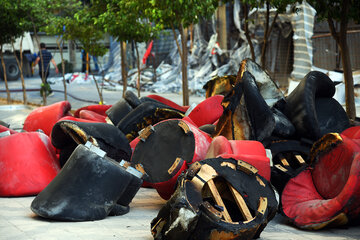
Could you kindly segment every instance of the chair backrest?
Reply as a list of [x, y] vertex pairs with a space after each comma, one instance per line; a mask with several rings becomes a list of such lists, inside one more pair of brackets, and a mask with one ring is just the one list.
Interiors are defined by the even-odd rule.
[[325, 199], [330, 199], [336, 197], [342, 190], [348, 181], [351, 169], [354, 161], [358, 161], [358, 158], [355, 158], [356, 153], [360, 152], [360, 140], [348, 138], [344, 135], [341, 135], [337, 133], [331, 133], [326, 135], [316, 143], [311, 151], [311, 155], [313, 163], [316, 163], [312, 172], [312, 176], [314, 184], [319, 194]]

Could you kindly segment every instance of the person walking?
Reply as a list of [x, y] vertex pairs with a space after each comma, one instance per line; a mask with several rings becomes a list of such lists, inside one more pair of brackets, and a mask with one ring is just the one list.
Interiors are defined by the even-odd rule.
[[[45, 91], [46, 96], [52, 95], [53, 92], [48, 82], [47, 81], [48, 75], [49, 77], [49, 71], [50, 65], [49, 67], [50, 62], [54, 65], [56, 73], [58, 75], [59, 71], [55, 61], [52, 55], [46, 48], [46, 47], [45, 43], [40, 43], [40, 50], [37, 57], [35, 61], [34, 68], [38, 63], [39, 69], [39, 74], [41, 79], [45, 78], [43, 83], [42, 81], [40, 93], [41, 95]], [[42, 62], [40, 56], [41, 56], [42, 54]], [[41, 51], [41, 55], [40, 55], [40, 51]]]

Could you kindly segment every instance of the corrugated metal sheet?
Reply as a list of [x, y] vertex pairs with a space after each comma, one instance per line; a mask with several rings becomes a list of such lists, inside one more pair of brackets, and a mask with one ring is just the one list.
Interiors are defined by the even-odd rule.
[[327, 37], [323, 38], [315, 38], [313, 41], [313, 62], [316, 67], [332, 70], [336, 69], [336, 61], [338, 53], [337, 52], [337, 47], [335, 42], [336, 41], [331, 38], [333, 37]]
[[294, 61], [293, 70], [290, 76], [295, 79], [302, 79], [311, 69], [312, 64], [313, 60], [313, 53], [312, 40], [311, 38], [313, 34], [314, 19], [316, 12], [309, 4], [304, 1], [301, 5], [297, 6], [302, 10], [297, 13], [293, 14], [291, 21], [294, 30], [294, 34], [293, 38], [294, 42]]
[[[322, 37], [314, 37], [313, 42], [314, 49], [313, 50], [313, 57], [315, 67], [323, 68], [329, 70], [342, 69], [342, 65], [338, 47], [335, 41], [330, 35]], [[360, 32], [350, 32], [347, 36], [347, 41], [349, 49], [350, 57], [351, 62], [353, 70], [360, 69]]]

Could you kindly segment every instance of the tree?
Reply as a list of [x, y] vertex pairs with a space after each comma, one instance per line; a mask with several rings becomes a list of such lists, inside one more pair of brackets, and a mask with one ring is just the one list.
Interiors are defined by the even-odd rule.
[[[301, 0], [241, 0], [244, 17], [244, 29], [245, 35], [249, 44], [250, 49], [253, 61], [255, 61], [255, 54], [253, 45], [251, 39], [251, 35], [249, 29], [248, 24], [250, 20], [248, 15], [251, 9], [259, 8], [265, 6], [266, 8], [264, 28], [263, 40], [261, 51], [261, 55], [260, 59], [262, 68], [265, 69], [266, 59], [266, 53], [268, 41], [279, 14], [285, 12], [288, 5], [294, 5], [298, 2], [301, 2]], [[270, 9], [275, 7], [276, 11], [274, 16], [270, 24]], [[296, 11], [296, 7], [292, 7], [292, 10]]]
[[19, 16], [19, 10], [17, 1], [7, 0], [3, 0], [0, 9], [0, 19], [1, 17], [0, 26], [1, 31], [0, 38], [0, 54], [2, 67], [4, 76], [4, 80], [7, 94], [7, 102], [10, 103], [11, 101], [10, 91], [8, 87], [6, 72], [6, 68], [4, 60], [3, 51], [3, 45], [11, 43], [18, 37], [23, 36], [23, 29], [19, 23], [18, 19], [21, 15]]
[[[359, 23], [360, 17], [360, 1], [356, 0], [335, 0], [331, 1], [327, 0], [312, 0], [308, 2], [316, 9], [317, 13], [317, 17], [320, 19], [327, 20], [330, 30], [332, 36], [335, 40], [339, 48], [344, 75], [345, 83], [345, 92], [346, 110], [347, 114], [350, 119], [354, 120], [356, 116], [356, 112], [354, 96], [354, 84], [353, 80], [351, 63], [350, 59], [349, 50], [347, 43], [347, 29], [349, 20], [353, 20]], [[335, 25], [337, 21], [340, 25], [340, 29], [337, 29]]]
[[99, 16], [99, 21], [98, 23], [104, 26], [106, 32], [115, 37], [120, 42], [121, 56], [121, 68], [123, 84], [123, 97], [127, 87], [126, 58], [126, 42], [134, 41], [135, 43], [137, 54], [138, 78], [138, 96], [140, 96], [140, 65], [136, 42], [146, 42], [156, 37], [158, 33], [158, 26], [154, 25], [149, 22], [149, 9], [151, 6], [148, 0], [106, 0], [104, 1], [94, 1], [94, 5], [96, 5], [99, 11], [103, 8], [103, 12]]
[[20, 61], [16, 53], [16, 50], [14, 46], [14, 38], [11, 42], [11, 43], [16, 61], [19, 68], [21, 81], [22, 85], [23, 97], [24, 104], [27, 105], [27, 97], [25, 84], [23, 70], [23, 54], [22, 50], [23, 44], [22, 46], [23, 40], [23, 35], [27, 32], [28, 32], [31, 26], [27, 23], [26, 18], [23, 16], [26, 16], [26, 9], [22, 8], [21, 1], [17, 0], [14, 10], [16, 12], [17, 18], [17, 26], [19, 30], [19, 32], [22, 32], [20, 39], [20, 45], [19, 43], [20, 48], [19, 51]]
[[56, 41], [60, 53], [62, 74], [63, 78], [64, 96], [64, 100], [67, 100], [67, 92], [65, 76], [65, 63], [63, 55], [63, 47], [64, 41], [69, 40], [73, 40], [66, 30], [66, 24], [73, 19], [74, 16], [77, 11], [80, 10], [81, 2], [76, 0], [55, 0], [53, 3], [53, 9], [58, 14], [51, 15], [48, 20], [47, 24], [44, 28], [44, 31], [49, 35], [56, 35], [57, 37]]
[[[303, 1], [299, 0], [266, 0], [261, 2], [264, 3], [266, 7], [266, 14], [264, 30], [263, 41], [262, 49], [261, 54], [261, 65], [264, 70], [266, 69], [266, 53], [268, 40], [271, 34], [273, 28], [277, 19], [278, 15], [285, 12], [286, 11], [286, 7], [289, 5], [295, 6], [296, 2], [300, 3]], [[270, 11], [271, 7], [272, 7], [276, 8], [276, 12], [270, 25]], [[293, 7], [292, 8], [293, 11], [297, 11], [297, 8]]]
[[[23, 15], [24, 20], [24, 24], [26, 23], [28, 25], [27, 28], [32, 30], [35, 36], [35, 40], [39, 49], [40, 49], [40, 43], [38, 35], [38, 31], [42, 30], [49, 22], [49, 20], [54, 13], [54, 5], [52, 0], [20, 0], [19, 2], [21, 5], [21, 9], [24, 9], [26, 13]], [[42, 91], [43, 103], [45, 105], [47, 104], [46, 95], [45, 91]], [[43, 59], [41, 50], [39, 51], [41, 60], [40, 63], [43, 64]], [[42, 83], [45, 87], [45, 75], [42, 75]], [[43, 65], [41, 69], [44, 69]]]
[[[101, 42], [105, 36], [103, 29], [100, 25], [96, 24], [98, 21], [98, 16], [97, 11], [93, 4], [81, 6], [75, 13], [73, 18], [66, 18], [66, 21], [63, 21], [65, 28], [65, 33], [63, 37], [68, 40], [75, 40], [80, 43], [82, 49], [87, 53], [97, 57], [102, 56], [107, 52], [106, 48]], [[100, 104], [104, 104], [102, 93], [102, 87], [101, 90], [93, 74], [93, 79], [95, 83], [99, 96], [100, 100]], [[87, 65], [89, 64], [89, 60], [87, 57]]]
[[174, 35], [175, 40], [177, 40], [175, 33], [175, 29], [179, 30], [181, 37], [181, 47], [177, 42], [177, 45], [181, 59], [182, 65], [182, 79], [183, 101], [183, 105], [189, 105], [189, 94], [187, 76], [187, 54], [188, 50], [187, 45], [187, 29], [191, 24], [195, 24], [199, 21], [200, 17], [208, 18], [212, 16], [216, 9], [220, 1], [214, 0], [196, 0], [192, 1], [176, 0], [151, 0], [150, 2], [153, 7], [146, 10], [151, 12], [151, 20], [153, 20], [158, 24], [164, 27], [173, 29]]

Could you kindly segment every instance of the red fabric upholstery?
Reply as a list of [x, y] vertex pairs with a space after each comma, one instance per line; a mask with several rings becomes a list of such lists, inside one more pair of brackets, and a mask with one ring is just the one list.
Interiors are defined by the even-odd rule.
[[253, 155], [266, 156], [266, 152], [264, 147], [262, 143], [258, 141], [248, 140], [229, 140], [230, 143], [233, 151], [233, 154], [237, 155], [238, 154]]
[[221, 135], [214, 138], [213, 139], [208, 149], [206, 156], [206, 158], [215, 158], [221, 154], [232, 154], [233, 152], [231, 145], [228, 139]]
[[195, 141], [195, 148], [193, 158], [188, 164], [189, 165], [197, 161], [204, 160], [209, 147], [212, 140], [212, 139], [209, 135], [202, 131], [197, 127], [190, 123], [190, 122], [183, 120], [187, 124], [192, 132], [193, 132]]
[[57, 121], [61, 118], [65, 116], [72, 116], [69, 112], [71, 108], [70, 102], [66, 101], [62, 101], [46, 106], [40, 107], [32, 111], [27, 117], [24, 122], [23, 129], [28, 132], [33, 131], [40, 129], [47, 135], [50, 136], [53, 127]]
[[52, 180], [60, 170], [59, 162], [56, 156], [54, 147], [51, 144], [49, 137], [42, 133], [38, 132], [23, 132], [0, 138], [0, 189], [0, 196], [22, 196], [35, 195], [42, 191]]
[[342, 225], [360, 216], [360, 140], [351, 139], [343, 135], [333, 134], [333, 136], [337, 136], [339, 140], [335, 143], [326, 143], [327, 134], [313, 145], [319, 148], [313, 148], [311, 153], [316, 155], [314, 168], [305, 170], [287, 183], [282, 194], [283, 213], [292, 220], [297, 227], [309, 229], [319, 229], [331, 223], [337, 225]]
[[113, 105], [103, 105], [97, 104], [99, 105], [91, 105], [80, 108], [75, 111], [74, 116], [75, 117], [79, 118], [80, 116], [80, 111], [84, 110], [88, 110], [94, 112], [95, 112], [106, 117], [107, 116], [105, 112]]
[[61, 118], [57, 121], [60, 122], [58, 121], [68, 120], [82, 122], [98, 122], [96, 121], [87, 119], [79, 118], [71, 116], [66, 116]]
[[344, 130], [341, 134], [353, 139], [360, 139], [360, 126], [353, 126], [355, 127], [351, 127]]
[[86, 109], [79, 111], [79, 117], [82, 119], [92, 120], [93, 121], [106, 123], [106, 116], [100, 114], [89, 110], [84, 110]]
[[8, 128], [4, 126], [0, 125], [0, 133], [7, 131], [10, 131], [10, 134], [14, 134], [18, 133], [18, 132]]
[[206, 99], [201, 102], [189, 113], [188, 117], [191, 118], [194, 123], [198, 126], [202, 126], [206, 124], [212, 124], [218, 120], [223, 113], [223, 107], [221, 103], [225, 96], [221, 95], [216, 95]]
[[188, 108], [188, 106], [181, 106], [174, 102], [170, 100], [159, 95], [153, 94], [149, 95], [146, 96], [150, 98], [151, 98], [160, 102], [166, 105], [183, 112], [186, 112]]
[[213, 158], [218, 157], [227, 158], [231, 158], [244, 161], [252, 165], [259, 170], [257, 172], [267, 180], [270, 181], [271, 170], [270, 167], [270, 159], [266, 156], [266, 152], [264, 147], [262, 143], [257, 141], [245, 140], [228, 140], [223, 136], [218, 136], [213, 139], [210, 145], [207, 152], [206, 158]]

